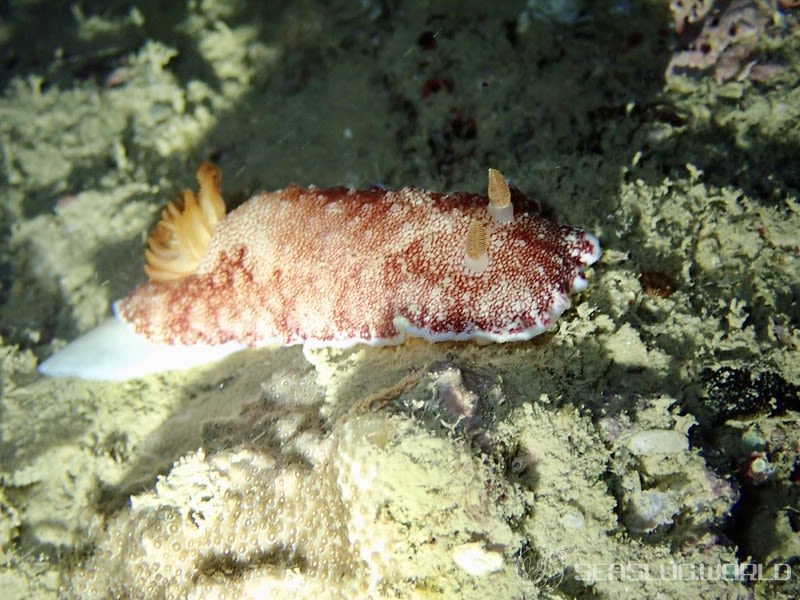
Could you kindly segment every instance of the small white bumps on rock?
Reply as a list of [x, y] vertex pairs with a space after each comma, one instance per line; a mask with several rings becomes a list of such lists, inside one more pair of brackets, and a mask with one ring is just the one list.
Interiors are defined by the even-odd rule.
[[492, 551], [485, 550], [484, 544], [476, 542], [461, 545], [456, 547], [453, 551], [453, 560], [459, 567], [472, 576], [480, 577], [499, 570], [503, 567], [504, 560], [502, 554]]
[[651, 429], [634, 433], [627, 441], [627, 446], [633, 454], [639, 456], [662, 453], [665, 454], [674, 454], [689, 451], [689, 443], [686, 435], [678, 431], [662, 429]]

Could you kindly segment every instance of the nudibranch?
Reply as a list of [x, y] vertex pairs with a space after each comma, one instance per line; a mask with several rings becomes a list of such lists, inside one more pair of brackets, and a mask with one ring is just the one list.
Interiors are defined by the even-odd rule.
[[585, 269], [602, 255], [597, 238], [581, 229], [560, 225], [542, 216], [538, 203], [508, 184], [499, 170], [489, 169], [488, 195], [432, 192], [408, 187], [398, 191], [302, 188], [292, 185], [279, 191], [258, 194], [226, 216], [219, 169], [205, 162], [198, 170], [199, 193], [186, 190], [178, 201], [169, 204], [149, 239], [145, 270], [149, 279], [114, 305], [114, 318], [70, 344], [39, 366], [44, 375], [119, 380], [210, 362], [246, 347], [303, 344], [307, 347], [397, 344], [412, 335], [432, 342], [474, 340], [507, 342], [527, 340], [547, 330], [570, 304], [569, 294], [586, 288]]

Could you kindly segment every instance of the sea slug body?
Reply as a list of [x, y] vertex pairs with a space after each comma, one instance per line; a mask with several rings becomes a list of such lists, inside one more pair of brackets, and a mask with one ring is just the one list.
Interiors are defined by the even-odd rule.
[[115, 318], [65, 348], [39, 366], [43, 373], [54, 376], [70, 375], [94, 379], [125, 379], [153, 372], [204, 363], [248, 346], [291, 345], [348, 347], [360, 343], [375, 345], [402, 343], [406, 336], [421, 337], [432, 342], [475, 339], [496, 342], [522, 341], [544, 332], [569, 305], [569, 294], [586, 288], [585, 268], [598, 260], [601, 253], [598, 239], [580, 229], [561, 225], [542, 217], [537, 203], [509, 185], [496, 169], [489, 171], [489, 196], [462, 193], [442, 194], [408, 187], [397, 191], [301, 188], [295, 186], [255, 196], [225, 217], [218, 170], [207, 162], [198, 169], [199, 193], [185, 191], [181, 201], [169, 204], [150, 239], [146, 255], [149, 280], [114, 305]]

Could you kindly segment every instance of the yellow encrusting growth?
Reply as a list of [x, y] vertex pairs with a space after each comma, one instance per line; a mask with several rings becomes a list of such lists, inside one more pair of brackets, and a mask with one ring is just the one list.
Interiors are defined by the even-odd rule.
[[221, 174], [219, 169], [208, 162], [203, 162], [196, 173], [199, 186], [197, 196], [192, 190], [186, 189], [177, 201], [170, 201], [162, 212], [161, 219], [148, 239], [148, 247], [145, 251], [146, 264], [145, 271], [151, 281], [166, 282], [179, 280], [195, 272], [206, 251], [214, 226], [225, 216], [225, 207], [220, 188]]

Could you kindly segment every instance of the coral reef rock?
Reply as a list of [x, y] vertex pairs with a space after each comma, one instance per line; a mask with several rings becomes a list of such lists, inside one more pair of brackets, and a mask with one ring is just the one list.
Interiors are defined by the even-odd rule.
[[[757, 62], [752, 53], [773, 22], [773, 18], [768, 7], [763, 3], [750, 0], [734, 0], [718, 13], [714, 12], [703, 21], [702, 29], [696, 39], [690, 43], [688, 49], [676, 53], [672, 58], [666, 70], [667, 79], [682, 71], [713, 69], [716, 80], [720, 83], [733, 79], [742, 80], [754, 75], [753, 70]], [[705, 5], [697, 14], [697, 21], [708, 12], [709, 7]], [[767, 72], [767, 65], [762, 65], [759, 71]], [[680, 17], [676, 11], [676, 23]]]
[[485, 486], [475, 486], [475, 481], [492, 477], [487, 468], [468, 451], [465, 443], [430, 433], [406, 416], [378, 412], [341, 419], [328, 434], [305, 432], [298, 436], [310, 449], [304, 454], [297, 444], [279, 444], [280, 449], [257, 447], [252, 442], [208, 453], [201, 450], [182, 457], [151, 491], [131, 498], [130, 508], [99, 524], [95, 550], [72, 575], [67, 594], [79, 598], [306, 598], [519, 597], [519, 585], [512, 558], [520, 543]]

